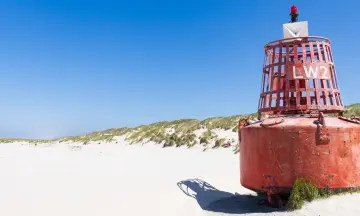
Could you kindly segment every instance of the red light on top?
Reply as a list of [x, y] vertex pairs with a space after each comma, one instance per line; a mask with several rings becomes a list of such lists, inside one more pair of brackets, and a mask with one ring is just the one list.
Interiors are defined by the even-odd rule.
[[291, 8], [291, 13], [293, 14], [298, 12], [298, 10], [296, 6], [294, 4]]

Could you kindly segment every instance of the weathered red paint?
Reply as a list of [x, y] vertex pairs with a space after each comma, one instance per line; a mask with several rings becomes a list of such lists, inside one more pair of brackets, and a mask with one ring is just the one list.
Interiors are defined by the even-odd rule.
[[[325, 116], [322, 124], [317, 121], [319, 119], [308, 116], [290, 116], [269, 118], [242, 128], [240, 132], [241, 138], [240, 146], [241, 182], [243, 186], [253, 190], [258, 191], [277, 193], [289, 193], [297, 177], [305, 177], [311, 181], [314, 185], [320, 188], [347, 188], [360, 186], [360, 121], [356, 122], [345, 121], [336, 117]], [[325, 125], [327, 133], [320, 135], [321, 130]], [[329, 142], [322, 142], [321, 138], [325, 139], [328, 135]]]
[[[360, 186], [360, 119], [354, 116], [350, 118], [342, 117], [344, 109], [339, 87], [329, 40], [321, 37], [299, 37], [289, 39], [277, 40], [266, 45], [260, 98], [258, 107], [259, 121], [251, 124], [246, 120], [239, 120], [240, 176], [241, 184], [245, 187], [258, 192], [268, 193], [269, 202], [273, 202], [272, 194], [288, 194], [297, 178], [306, 178], [319, 188], [351, 188]], [[263, 114], [277, 115], [277, 116], [265, 119], [261, 118]], [[326, 116], [335, 113], [339, 116]]]
[[273, 114], [302, 113], [309, 113], [320, 110], [325, 113], [340, 113], [344, 111], [344, 108], [337, 80], [337, 76], [331, 51], [330, 40], [322, 37], [299, 37], [294, 40], [294, 38], [278, 40], [268, 43], [265, 47], [265, 60], [263, 68], [261, 91], [258, 108], [261, 113]]

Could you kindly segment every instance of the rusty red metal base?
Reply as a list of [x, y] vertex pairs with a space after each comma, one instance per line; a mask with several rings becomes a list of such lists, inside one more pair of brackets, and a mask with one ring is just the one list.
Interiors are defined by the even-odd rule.
[[360, 121], [356, 117], [350, 118], [324, 116], [321, 112], [318, 116], [310, 115], [300, 115], [277, 117], [265, 119], [252, 124], [239, 122], [239, 129], [240, 157], [240, 181], [243, 186], [254, 191], [261, 192], [268, 194], [270, 199], [272, 194], [289, 194], [297, 178], [306, 178], [315, 186], [319, 188], [328, 188], [332, 189], [337, 188], [354, 188], [360, 186]]

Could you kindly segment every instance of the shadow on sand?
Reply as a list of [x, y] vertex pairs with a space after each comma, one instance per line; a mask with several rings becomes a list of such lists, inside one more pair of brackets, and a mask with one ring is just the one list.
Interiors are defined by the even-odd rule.
[[220, 213], [235, 214], [263, 213], [268, 213], [281, 211], [283, 210], [267, 207], [265, 203], [265, 205], [258, 204], [262, 202], [264, 203], [267, 197], [261, 197], [254, 195], [246, 195], [234, 194], [227, 192], [219, 190], [214, 187], [208, 183], [200, 179], [191, 179], [187, 180], [181, 181], [177, 183], [178, 187], [187, 195], [195, 199], [198, 203], [201, 208], [208, 211]]

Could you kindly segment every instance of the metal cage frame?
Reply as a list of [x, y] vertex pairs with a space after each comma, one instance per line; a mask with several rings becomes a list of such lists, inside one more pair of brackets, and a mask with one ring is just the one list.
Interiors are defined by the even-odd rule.
[[265, 57], [263, 67], [261, 90], [258, 108], [259, 115], [264, 114], [289, 114], [310, 113], [316, 111], [320, 111], [324, 113], [343, 113], [344, 107], [339, 88], [338, 81], [329, 39], [323, 37], [313, 36], [304, 37], [288, 38], [274, 41], [269, 43], [264, 47], [265, 51]]

